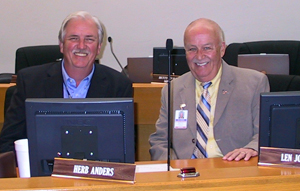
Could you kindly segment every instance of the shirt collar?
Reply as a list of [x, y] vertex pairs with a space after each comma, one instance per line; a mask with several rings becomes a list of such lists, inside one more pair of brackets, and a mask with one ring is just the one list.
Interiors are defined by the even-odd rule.
[[[210, 82], [212, 82], [212, 85], [210, 86], [212, 86], [220, 81], [222, 72], [222, 67], [223, 67], [221, 63], [221, 68], [220, 66], [219, 70], [217, 74]], [[196, 85], [198, 86], [202, 86], [201, 83], [203, 82], [201, 82], [196, 79]]]
[[[62, 74], [64, 83], [67, 84], [68, 80], [72, 79], [74, 82], [75, 80], [70, 77], [67, 73], [64, 67], [64, 60], [62, 60], [62, 67], [61, 65], [62, 69]], [[83, 79], [83, 81], [87, 81], [90, 82], [95, 69], [95, 67], [93, 64], [93, 68], [91, 72], [88, 76]]]

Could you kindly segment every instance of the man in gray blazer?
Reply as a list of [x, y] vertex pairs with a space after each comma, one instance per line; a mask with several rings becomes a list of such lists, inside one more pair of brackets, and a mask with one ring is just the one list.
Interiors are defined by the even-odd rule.
[[[184, 44], [186, 52], [186, 56], [190, 71], [187, 73], [172, 81], [172, 98], [171, 105], [173, 116], [172, 123], [176, 118], [175, 114], [176, 110], [187, 110], [187, 123], [180, 128], [172, 128], [171, 159], [183, 159], [213, 157], [223, 157], [224, 160], [248, 160], [252, 157], [258, 155], [258, 142], [259, 104], [260, 92], [269, 92], [269, 84], [267, 78], [264, 74], [253, 70], [234, 67], [229, 65], [222, 60], [226, 48], [223, 31], [217, 23], [208, 19], [198, 19], [190, 24], [187, 28], [184, 34]], [[156, 132], [150, 135], [149, 141], [151, 146], [150, 150], [151, 160], [167, 160], [168, 115], [167, 106], [167, 86], [162, 89], [161, 106], [159, 118], [156, 123]], [[212, 82], [208, 89], [210, 96], [211, 107], [207, 133], [207, 142], [204, 148], [205, 154], [201, 157], [195, 157], [195, 153], [197, 149], [197, 138], [197, 131], [196, 112], [197, 105], [204, 90], [200, 83]]]

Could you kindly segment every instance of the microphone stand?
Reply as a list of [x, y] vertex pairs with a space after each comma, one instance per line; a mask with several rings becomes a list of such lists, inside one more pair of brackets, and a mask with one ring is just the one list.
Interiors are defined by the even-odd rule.
[[123, 67], [114, 53], [112, 45], [112, 38], [110, 37], [108, 37], [108, 41], [110, 45], [111, 52], [113, 55], [115, 59], [119, 65], [122, 70], [122, 74], [123, 72], [128, 78], [129, 76], [127, 72]]
[[171, 52], [173, 48], [173, 40], [171, 39], [167, 39], [166, 44], [166, 48], [168, 52], [168, 109], [167, 107], [168, 111], [168, 151], [167, 168], [169, 172], [170, 170], [170, 158], [171, 152], [170, 154], [171, 140], [171, 106], [170, 108], [171, 102], [171, 83], [170, 85], [171, 79]]

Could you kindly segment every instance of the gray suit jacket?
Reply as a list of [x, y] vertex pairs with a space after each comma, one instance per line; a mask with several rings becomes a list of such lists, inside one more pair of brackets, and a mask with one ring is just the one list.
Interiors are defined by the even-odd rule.
[[[244, 147], [251, 148], [258, 150], [258, 136], [259, 114], [259, 106], [260, 92], [269, 92], [269, 84], [266, 75], [253, 70], [240, 68], [229, 65], [223, 61], [222, 74], [217, 97], [214, 122], [214, 137], [223, 155], [235, 149]], [[174, 129], [171, 124], [172, 132], [171, 159], [187, 159], [191, 158], [196, 142], [196, 112], [195, 89], [195, 79], [192, 74], [188, 72], [177, 79], [172, 81], [172, 97], [171, 106], [174, 117], [175, 110], [179, 110], [181, 104], [186, 104], [185, 110], [188, 110], [188, 122], [187, 129]], [[156, 123], [156, 132], [150, 135], [149, 141], [151, 146], [150, 151], [152, 160], [167, 160], [167, 119], [168, 115], [167, 108], [167, 85], [162, 90], [161, 106], [159, 118]], [[171, 119], [172, 123], [175, 120]]]

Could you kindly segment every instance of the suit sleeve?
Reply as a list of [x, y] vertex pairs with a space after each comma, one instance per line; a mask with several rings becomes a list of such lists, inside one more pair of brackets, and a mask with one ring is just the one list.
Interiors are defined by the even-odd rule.
[[[168, 109], [167, 100], [167, 86], [164, 86], [162, 90], [161, 103], [160, 114], [158, 119], [156, 123], [156, 132], [150, 135], [149, 142], [151, 146], [150, 149], [151, 160], [167, 160], [168, 154], [168, 114], [167, 107]], [[176, 159], [177, 158], [173, 150], [173, 149], [170, 150], [172, 159]]]
[[119, 94], [121, 94], [117, 97], [133, 97], [133, 91], [132, 82], [128, 80], [124, 85], [122, 88], [122, 89]]
[[253, 129], [254, 135], [252, 138], [252, 140], [243, 148], [251, 148], [257, 151], [258, 151], [258, 141], [259, 123], [260, 104], [260, 94], [263, 92], [269, 92], [270, 90], [268, 79], [266, 75], [262, 75], [264, 76], [261, 78], [260, 84], [259, 82], [258, 85], [254, 95], [252, 106], [252, 111], [253, 125]]
[[22, 81], [22, 75], [18, 75], [17, 82], [17, 88], [14, 93], [11, 99], [11, 103], [8, 109], [6, 114], [4, 123], [0, 136], [0, 152], [14, 151], [14, 141], [20, 139], [27, 138], [26, 128], [25, 111], [25, 96], [24, 89]]

